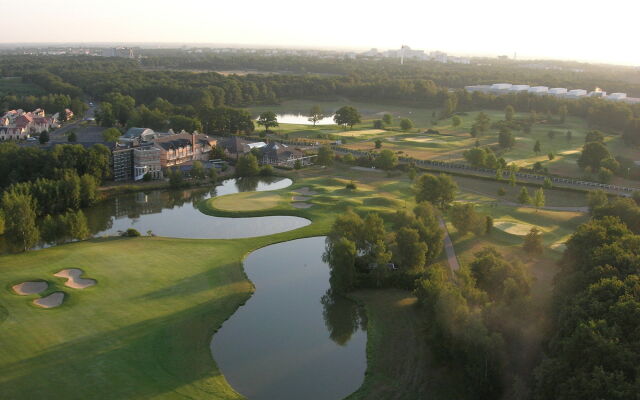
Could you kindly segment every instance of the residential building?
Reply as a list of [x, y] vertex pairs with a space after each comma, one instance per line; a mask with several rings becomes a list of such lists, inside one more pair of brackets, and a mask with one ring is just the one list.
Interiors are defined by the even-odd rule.
[[272, 142], [261, 149], [261, 164], [265, 164], [289, 167], [294, 167], [296, 162], [299, 161], [303, 165], [307, 165], [311, 164], [312, 160], [315, 156], [315, 155], [306, 156], [301, 150], [282, 144], [283, 143]]
[[248, 153], [254, 148], [259, 149], [266, 146], [266, 143], [262, 142], [254, 142], [243, 139], [237, 136], [230, 136], [232, 137], [225, 138], [218, 141], [218, 145], [230, 156], [235, 156], [236, 158], [244, 154]]
[[113, 177], [114, 181], [118, 182], [121, 181], [128, 181], [133, 179], [133, 146], [128, 146], [117, 147], [113, 149], [111, 158]]
[[163, 175], [161, 161], [161, 149], [152, 145], [148, 145], [146, 146], [134, 147], [132, 152], [133, 154], [133, 180], [136, 181], [143, 179], [146, 174], [149, 174], [152, 179], [162, 179]]
[[0, 140], [13, 140], [26, 139], [35, 134], [39, 134], [43, 132], [59, 126], [57, 122], [57, 114], [53, 116], [46, 116], [45, 111], [39, 108], [31, 112], [26, 112], [23, 110], [11, 110], [5, 113], [0, 119]]
[[206, 135], [195, 133], [183, 133], [165, 136], [158, 138], [153, 141], [155, 147], [160, 148], [160, 161], [163, 168], [179, 165], [190, 161], [201, 160], [208, 160], [209, 154], [216, 145], [217, 141]]

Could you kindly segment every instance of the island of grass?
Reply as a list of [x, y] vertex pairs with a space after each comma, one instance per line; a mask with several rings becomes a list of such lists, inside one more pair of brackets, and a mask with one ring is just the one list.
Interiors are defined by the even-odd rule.
[[[209, 345], [212, 335], [251, 295], [254, 289], [242, 270], [242, 260], [250, 251], [279, 242], [326, 234], [336, 216], [349, 208], [365, 213], [371, 211], [387, 216], [404, 207], [410, 209], [415, 205], [407, 176], [393, 177], [336, 166], [324, 169], [314, 167], [293, 173], [294, 186], [269, 193], [278, 199], [275, 206], [265, 196], [256, 200], [262, 209], [222, 211], [213, 206], [215, 199], [200, 203], [200, 209], [208, 214], [232, 216], [294, 215], [310, 219], [312, 224], [296, 230], [263, 237], [231, 240], [201, 240], [152, 237], [95, 239], [17, 255], [1, 256], [0, 263], [6, 290], [0, 292], [0, 392], [6, 398], [77, 398], [80, 389], [84, 398], [107, 399], [140, 398], [191, 398], [236, 399], [241, 398], [226, 381], [211, 356]], [[431, 366], [428, 352], [423, 351], [426, 342], [421, 315], [413, 304], [415, 299], [410, 292], [394, 290], [370, 290], [353, 293], [353, 298], [363, 304], [369, 313], [367, 374], [361, 388], [352, 395], [354, 399], [387, 398], [389, 393], [403, 393], [398, 398], [414, 398], [449, 390], [446, 398], [456, 397], [450, 390], [432, 386], [434, 381], [447, 382], [440, 371]], [[13, 292], [12, 284], [50, 276], [62, 270], [76, 268], [100, 283], [90, 290], [67, 290], [62, 279], [52, 280], [42, 297], [62, 291], [67, 293], [61, 306], [44, 311], [30, 304], [30, 300]], [[521, 239], [501, 233], [480, 237], [459, 237], [452, 231], [458, 256], [464, 263], [480, 245], [494, 244], [509, 257], [520, 257]], [[555, 256], [545, 255], [527, 264], [533, 271], [555, 271]], [[293, 194], [311, 193], [314, 208], [294, 209], [289, 204]], [[526, 210], [509, 216], [524, 223], [538, 223], [530, 218], [547, 218], [545, 213]], [[461, 196], [478, 196], [461, 185]], [[578, 221], [568, 218], [559, 234]], [[356, 189], [346, 189], [346, 183], [355, 182]], [[235, 202], [237, 195], [229, 195], [230, 201]]]
[[276, 207], [280, 205], [286, 204], [286, 200], [279, 194], [269, 191], [265, 191], [263, 192], [244, 192], [238, 193], [233, 196], [229, 195], [218, 197], [214, 197], [212, 200], [212, 206], [218, 209], [228, 211], [252, 211], [268, 209]]

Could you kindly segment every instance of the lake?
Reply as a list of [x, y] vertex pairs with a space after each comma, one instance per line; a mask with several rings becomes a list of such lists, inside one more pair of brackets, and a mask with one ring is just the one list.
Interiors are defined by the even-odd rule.
[[[91, 235], [95, 237], [118, 235], [129, 228], [134, 228], [144, 235], [150, 232], [158, 236], [178, 238], [213, 239], [227, 239], [253, 237], [273, 234], [293, 230], [308, 225], [312, 222], [304, 218], [289, 216], [273, 216], [242, 218], [228, 218], [205, 215], [198, 210], [197, 203], [211, 197], [247, 191], [264, 191], [281, 189], [291, 185], [292, 181], [287, 178], [257, 179], [252, 178], [226, 180], [214, 188], [182, 190], [157, 190], [116, 195], [111, 196], [89, 208], [83, 210], [87, 218]], [[0, 235], [0, 253], [6, 252], [4, 240]], [[49, 247], [53, 244], [41, 243], [37, 248]]]
[[149, 231], [158, 236], [178, 238], [213, 239], [228, 239], [261, 236], [293, 230], [310, 224], [310, 220], [292, 216], [273, 216], [242, 218], [215, 217], [203, 214], [197, 208], [197, 203], [212, 197], [247, 191], [264, 191], [281, 189], [291, 185], [292, 180], [279, 178], [269, 181], [243, 178], [239, 180], [234, 179], [226, 180], [220, 185], [210, 189], [176, 190], [159, 190], [146, 193], [142, 192], [114, 196], [85, 211], [93, 236], [115, 235], [129, 228], [133, 228], [144, 234]]
[[[290, 124], [313, 125], [313, 123], [308, 120], [309, 116], [300, 114], [284, 113], [286, 114], [277, 114], [277, 119], [278, 123]], [[324, 118], [318, 121], [315, 125], [335, 125], [335, 121], [333, 119], [333, 115]]]
[[254, 251], [244, 260], [244, 269], [255, 286], [255, 292], [245, 305], [240, 307], [211, 339], [212, 355], [224, 376], [234, 389], [251, 400], [290, 399], [320, 400], [341, 399], [358, 389], [363, 381], [366, 368], [366, 319], [363, 309], [350, 300], [329, 294], [329, 267], [322, 260], [324, 237], [314, 237], [276, 244]]

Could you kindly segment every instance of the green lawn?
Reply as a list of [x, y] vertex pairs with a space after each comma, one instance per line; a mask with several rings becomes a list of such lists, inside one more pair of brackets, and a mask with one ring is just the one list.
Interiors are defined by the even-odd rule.
[[[352, 170], [314, 169], [301, 171], [295, 186], [274, 193], [284, 194], [301, 187], [308, 187], [319, 192], [313, 199], [314, 208], [299, 211], [285, 204], [263, 211], [249, 211], [244, 214], [262, 214], [297, 215], [312, 219], [312, 225], [292, 231], [258, 238], [231, 240], [191, 240], [150, 237], [97, 239], [21, 254], [0, 256], [4, 289], [0, 294], [0, 392], [4, 398], [85, 398], [108, 399], [137, 398], [206, 398], [231, 399], [240, 397], [225, 381], [210, 354], [209, 343], [213, 334], [234, 311], [250, 297], [253, 288], [243, 272], [241, 261], [246, 254], [258, 248], [278, 242], [325, 234], [336, 215], [352, 205], [361, 205], [363, 209], [391, 212], [402, 201], [393, 197], [400, 193], [409, 198], [408, 182], [399, 184], [378, 174], [363, 177], [355, 193], [346, 192], [343, 184], [351, 178]], [[10, 289], [14, 284], [33, 279], [45, 279], [51, 284], [45, 295], [58, 289], [68, 294], [61, 307], [47, 310], [39, 309], [30, 302], [39, 296], [18, 296]], [[66, 268], [81, 268], [86, 276], [97, 280], [97, 285], [83, 290], [65, 288], [63, 279], [52, 277], [55, 272]], [[203, 209], [210, 212], [209, 203], [200, 203]], [[385, 347], [369, 351], [386, 351]]]
[[[419, 159], [430, 159], [450, 161], [464, 161], [463, 152], [476, 144], [476, 138], [471, 137], [469, 132], [480, 110], [457, 113], [461, 120], [461, 125], [454, 127], [451, 119], [438, 120], [432, 116], [439, 109], [427, 109], [351, 101], [346, 98], [331, 101], [289, 100], [278, 105], [253, 107], [249, 110], [256, 116], [261, 112], [268, 110], [278, 113], [296, 113], [307, 114], [313, 105], [320, 105], [329, 115], [343, 105], [351, 105], [358, 109], [363, 117], [362, 123], [355, 125], [352, 130], [345, 130], [335, 125], [313, 126], [297, 124], [282, 124], [273, 130], [276, 135], [286, 135], [290, 139], [300, 138], [311, 139], [345, 139], [346, 147], [361, 150], [375, 150], [375, 140], [381, 140], [384, 148]], [[531, 133], [515, 132], [516, 142], [513, 148], [506, 150], [499, 149], [497, 130], [493, 130], [477, 138], [480, 146], [490, 146], [509, 163], [513, 162], [522, 167], [530, 167], [538, 161], [553, 174], [579, 178], [585, 177], [585, 173], [578, 168], [577, 161], [587, 133], [590, 129], [584, 119], [576, 117], [568, 117], [563, 124], [553, 116], [547, 120], [543, 120], [533, 126]], [[606, 132], [605, 140], [612, 153], [634, 159], [639, 159], [637, 149], [630, 149], [623, 142], [620, 136]], [[390, 113], [393, 117], [393, 124], [384, 131], [372, 132], [373, 121], [381, 118], [384, 113]], [[414, 128], [408, 132], [399, 131], [399, 122], [401, 118], [410, 118], [414, 123]], [[504, 112], [493, 110], [482, 110], [494, 122], [504, 119]], [[534, 143], [539, 140], [541, 145], [541, 152], [537, 154], [533, 151]], [[422, 133], [428, 129], [435, 129], [441, 133], [436, 135], [426, 135]], [[529, 118], [529, 113], [516, 113], [515, 118]], [[620, 184], [630, 184], [616, 177], [616, 182]], [[572, 131], [571, 140], [566, 137], [566, 131]], [[553, 153], [555, 159], [549, 160], [548, 153]], [[550, 131], [555, 132], [553, 138], [548, 135]]]
[[[415, 205], [407, 175], [390, 177], [378, 172], [365, 172], [338, 165], [331, 168], [312, 167], [289, 172], [295, 183], [290, 187], [262, 194], [244, 193], [219, 197], [202, 202], [198, 205], [204, 213], [226, 216], [294, 215], [310, 219], [313, 224], [293, 231], [257, 238], [230, 240], [193, 240], [150, 237], [97, 239], [21, 254], [0, 257], [4, 289], [0, 294], [0, 393], [7, 398], [200, 398], [231, 399], [240, 397], [225, 381], [209, 352], [209, 340], [223, 322], [250, 297], [253, 288], [243, 272], [241, 261], [250, 251], [277, 242], [326, 234], [335, 216], [352, 207], [360, 212], [375, 211], [387, 216], [402, 208], [410, 209]], [[407, 291], [358, 291], [352, 296], [368, 310], [368, 370], [363, 385], [351, 399], [387, 399], [392, 392], [397, 399], [415, 399], [417, 395], [432, 398], [455, 398], [457, 385], [448, 383], [449, 375], [431, 365], [415, 300]], [[460, 182], [459, 200], [487, 199], [478, 209], [497, 218], [539, 225], [545, 232], [545, 244], [550, 245], [566, 237], [585, 216], [491, 205], [491, 196], [471, 192], [490, 181]], [[468, 262], [474, 251], [487, 244], [495, 245], [511, 259], [522, 258], [520, 237], [497, 231], [490, 236], [460, 236], [451, 228], [456, 250], [462, 262]], [[63, 306], [43, 311], [30, 303], [38, 296], [18, 296], [12, 292], [11, 285], [34, 279], [45, 279], [51, 284], [47, 293], [62, 289], [67, 295]], [[527, 261], [541, 288], [548, 288], [559, 252], [548, 251], [543, 258]], [[83, 290], [63, 287], [64, 279], [54, 278], [53, 273], [65, 268], [79, 268], [85, 271], [85, 277], [97, 280], [97, 285]], [[308, 209], [291, 208], [292, 194], [302, 188], [317, 192], [307, 201], [314, 205]], [[233, 206], [241, 200], [252, 206], [241, 210]], [[345, 185], [353, 180], [357, 190], [346, 189]]]

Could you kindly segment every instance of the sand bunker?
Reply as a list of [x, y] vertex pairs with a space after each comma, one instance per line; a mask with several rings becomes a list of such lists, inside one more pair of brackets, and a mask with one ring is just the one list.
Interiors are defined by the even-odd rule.
[[96, 284], [96, 281], [92, 279], [82, 278], [80, 276], [84, 273], [81, 269], [73, 268], [71, 269], [65, 269], [58, 272], [53, 276], [64, 278], [68, 278], [64, 285], [76, 289], [83, 289]]
[[518, 223], [510, 221], [496, 221], [493, 226], [503, 231], [510, 234], [518, 236], [523, 236], [527, 235], [534, 226], [533, 225]]
[[45, 291], [48, 287], [48, 283], [44, 281], [30, 281], [22, 283], [13, 286], [12, 288], [17, 294], [22, 295], [31, 295], [39, 293]]
[[63, 301], [65, 296], [64, 292], [55, 292], [43, 298], [34, 300], [33, 303], [43, 308], [52, 308], [57, 307], [61, 305]]
[[296, 201], [306, 201], [310, 199], [312, 197], [306, 196], [293, 196], [293, 200]]
[[297, 202], [291, 203], [291, 205], [295, 208], [304, 209], [309, 208], [313, 206], [313, 204], [307, 203]]
[[581, 152], [581, 150], [566, 150], [568, 151], [564, 151], [558, 154], [562, 155], [569, 155], [576, 154]]
[[567, 247], [565, 242], [556, 242], [550, 246], [551, 249], [556, 251], [563, 252]]
[[410, 137], [403, 139], [406, 141], [422, 143], [429, 143], [427, 142], [436, 143], [446, 143], [446, 141], [429, 137]]
[[295, 192], [305, 196], [317, 195], [317, 192], [311, 190], [307, 187], [302, 187], [304, 188], [296, 189]]

